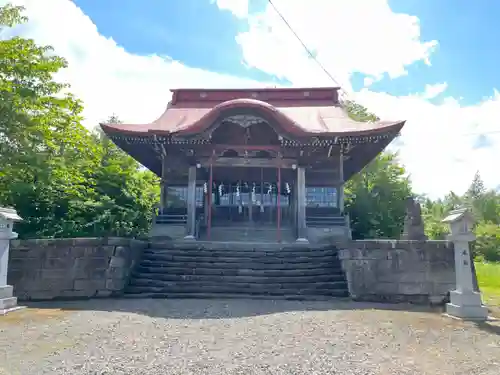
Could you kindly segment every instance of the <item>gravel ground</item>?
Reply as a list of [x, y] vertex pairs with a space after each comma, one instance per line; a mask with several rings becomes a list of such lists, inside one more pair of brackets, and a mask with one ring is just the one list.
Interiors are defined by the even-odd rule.
[[167, 374], [240, 374], [244, 375], [263, 374], [399, 374], [465, 374], [499, 375], [500, 371], [500, 326], [492, 323], [479, 326], [444, 317], [437, 313], [400, 305], [380, 305], [343, 302], [311, 302], [232, 300], [97, 300], [77, 302], [33, 304], [27, 309], [0, 317], [0, 374]]

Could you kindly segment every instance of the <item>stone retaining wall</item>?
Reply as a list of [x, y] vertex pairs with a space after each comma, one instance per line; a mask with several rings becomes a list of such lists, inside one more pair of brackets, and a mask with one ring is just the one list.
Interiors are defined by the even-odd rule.
[[455, 269], [453, 244], [445, 241], [362, 240], [364, 241], [350, 241], [339, 246], [342, 264], [347, 280], [351, 297], [356, 300], [386, 302], [404, 302], [442, 304], [448, 299], [448, 292], [455, 289]]
[[61, 298], [75, 298], [106, 297], [120, 295], [129, 279], [131, 270], [144, 248], [148, 246], [147, 242], [121, 238], [78, 238], [74, 239], [30, 240], [11, 240], [8, 275], [8, 283], [14, 286], [14, 295], [21, 300], [43, 300]]
[[[8, 283], [14, 286], [14, 294], [21, 300], [43, 300], [61, 298], [81, 298], [119, 296], [128, 282], [131, 270], [139, 258], [143, 249], [149, 247], [148, 242], [119, 238], [84, 238], [78, 239], [43, 240], [15, 240], [11, 242], [8, 278]], [[374, 301], [426, 303], [440, 304], [447, 300], [449, 291], [455, 290], [455, 270], [453, 245], [445, 241], [417, 241], [366, 240], [362, 241], [347, 241], [336, 244], [348, 284], [350, 294], [354, 300]]]

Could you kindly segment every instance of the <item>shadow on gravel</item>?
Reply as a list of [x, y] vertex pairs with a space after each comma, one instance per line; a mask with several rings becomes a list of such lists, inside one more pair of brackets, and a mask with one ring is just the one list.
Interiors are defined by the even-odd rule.
[[72, 311], [104, 311], [140, 314], [156, 318], [179, 319], [216, 319], [239, 318], [288, 312], [352, 310], [372, 310], [401, 311], [427, 313], [441, 313], [443, 308], [405, 304], [387, 304], [354, 302], [347, 300], [317, 301], [258, 300], [246, 299], [93, 299], [91, 300], [67, 301], [33, 302], [23, 303], [29, 307], [41, 309], [58, 309]]
[[500, 325], [494, 324], [487, 322], [483, 322], [485, 323], [476, 323], [475, 326], [479, 329], [486, 332], [491, 334], [495, 334], [500, 336]]

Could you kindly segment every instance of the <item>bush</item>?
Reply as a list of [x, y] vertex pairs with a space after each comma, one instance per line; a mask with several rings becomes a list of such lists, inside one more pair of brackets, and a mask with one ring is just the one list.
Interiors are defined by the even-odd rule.
[[482, 259], [486, 261], [496, 262], [500, 261], [500, 226], [495, 224], [489, 223], [480, 223], [476, 228], [475, 233], [477, 238], [474, 245], [474, 252], [477, 258]]

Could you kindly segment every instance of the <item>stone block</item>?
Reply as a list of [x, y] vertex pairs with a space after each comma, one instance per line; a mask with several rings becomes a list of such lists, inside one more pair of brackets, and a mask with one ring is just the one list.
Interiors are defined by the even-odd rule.
[[136, 240], [132, 239], [129, 243], [129, 247], [134, 250], [138, 249], [141, 250], [148, 248], [149, 244], [149, 242], [147, 241]]
[[71, 277], [68, 271], [68, 269], [43, 269], [41, 270], [40, 271], [40, 277], [43, 279], [66, 279], [70, 277]]
[[123, 279], [107, 279], [106, 281], [105, 288], [106, 290], [117, 291], [123, 290], [125, 286], [125, 280]]
[[373, 291], [375, 294], [386, 295], [394, 295], [399, 293], [399, 291], [398, 284], [394, 282], [377, 282], [373, 284]]
[[103, 238], [75, 238], [73, 239], [72, 240], [72, 244], [73, 246], [84, 247], [98, 247], [106, 242]]
[[129, 239], [120, 237], [108, 237], [110, 238], [106, 238], [105, 242], [107, 245], [120, 246], [128, 246], [130, 241]]
[[17, 306], [17, 298], [15, 297], [9, 297], [5, 298], [0, 298], [0, 316], [4, 314], [9, 310]]
[[109, 263], [109, 258], [107, 257], [94, 257], [90, 258], [80, 258], [76, 259], [75, 266], [77, 268], [92, 269], [107, 268]]
[[84, 247], [84, 256], [87, 257], [105, 257], [108, 255], [103, 251], [101, 246], [94, 246], [92, 247]]
[[60, 291], [48, 290], [41, 290], [37, 291], [33, 291], [29, 293], [29, 297], [25, 299], [30, 300], [51, 300], [59, 296], [60, 295]]
[[74, 268], [71, 272], [71, 276], [76, 279], [76, 278], [97, 279], [95, 278], [104, 279], [107, 273], [107, 267], [93, 268], [87, 267], [83, 267], [85, 268]]
[[13, 286], [9, 285], [3, 285], [5, 286], [0, 286], [0, 299], [5, 298], [9, 298], [13, 296]]
[[63, 269], [67, 270], [72, 268], [74, 264], [75, 260], [73, 257], [66, 257], [62, 258], [48, 258], [44, 260], [43, 264], [43, 268], [48, 269]]
[[13, 295], [16, 296], [19, 301], [25, 301], [30, 299], [30, 292], [28, 291], [18, 291], [17, 288], [14, 288], [14, 292]]
[[106, 282], [105, 279], [99, 280], [79, 279], [75, 279], [74, 282], [72, 290], [92, 290], [105, 289]]
[[72, 298], [89, 298], [95, 295], [97, 291], [93, 290], [63, 290], [65, 291], [61, 291], [58, 297], [71, 299]]
[[111, 290], [98, 290], [96, 295], [94, 296], [98, 297], [102, 297], [104, 298], [106, 297], [110, 297], [113, 293], [113, 291]]
[[432, 289], [429, 285], [429, 284], [424, 282], [416, 283], [418, 282], [412, 283], [399, 283], [398, 286], [399, 294], [406, 295], [431, 295], [432, 293]]
[[13, 270], [9, 269], [8, 272], [7, 279], [7, 283], [10, 285], [18, 285], [23, 279], [24, 271], [22, 270], [16, 269], [18, 270]]
[[50, 258], [60, 258], [71, 257], [72, 249], [72, 247], [68, 246], [57, 246], [53, 247], [49, 247], [47, 250], [47, 256]]
[[340, 249], [338, 253], [338, 255], [340, 260], [350, 260], [351, 258], [351, 251], [348, 249]]
[[122, 257], [116, 256], [114, 256], [110, 258], [109, 265], [111, 267], [124, 267], [126, 263], [126, 260]]
[[100, 247], [101, 251], [100, 255], [110, 257], [114, 255], [115, 246], [111, 245], [104, 245]]
[[14, 270], [21, 269], [19, 270], [32, 269], [37, 269], [41, 268], [41, 267], [44, 262], [44, 260], [39, 258], [29, 257], [13, 257], [11, 256], [9, 260], [8, 268], [10, 272], [10, 270]]
[[37, 281], [32, 282], [32, 284], [29, 289], [35, 291], [52, 291], [57, 294], [58, 291], [66, 289], [71, 289], [73, 286], [73, 278], [42, 278]]
[[127, 269], [122, 267], [111, 267], [107, 270], [106, 274], [108, 278], [116, 278], [114, 279], [124, 278], [126, 274]]
[[130, 256], [130, 248], [125, 246], [116, 246], [114, 252], [114, 256], [124, 258], [126, 258]]

